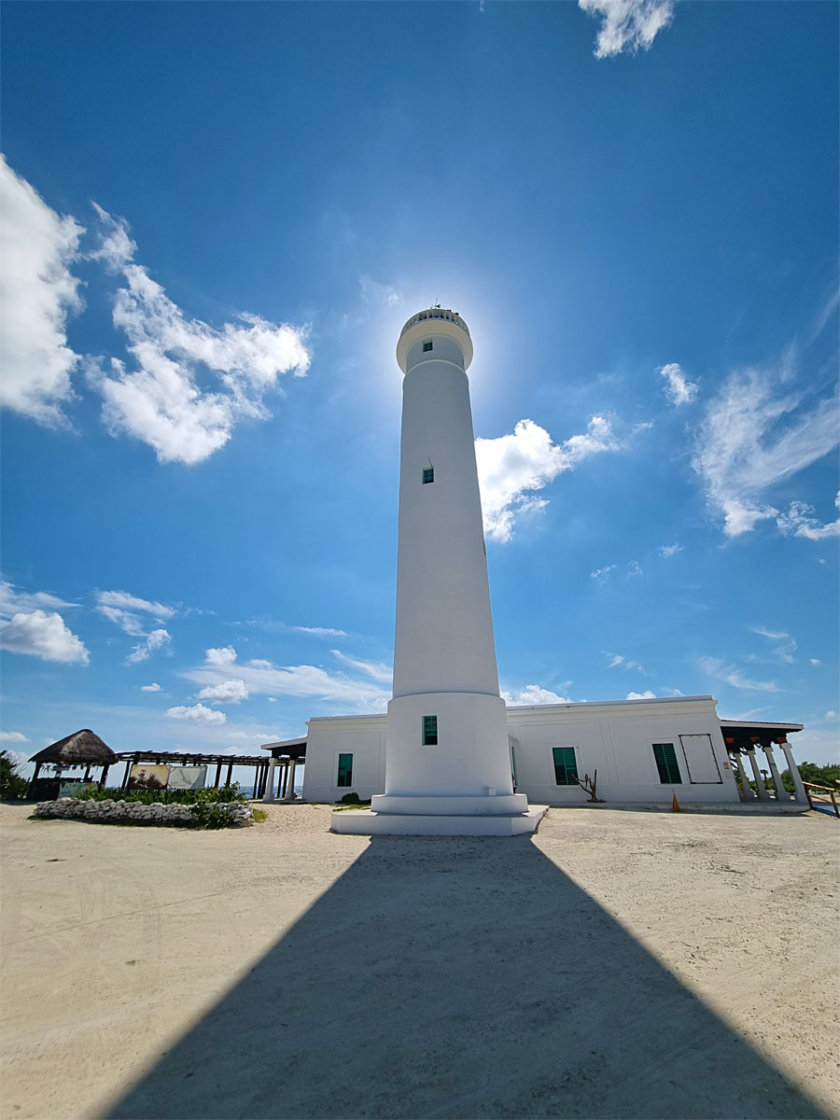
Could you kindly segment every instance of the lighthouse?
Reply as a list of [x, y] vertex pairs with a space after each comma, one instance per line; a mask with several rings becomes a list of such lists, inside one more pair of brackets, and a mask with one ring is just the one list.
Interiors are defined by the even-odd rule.
[[456, 835], [508, 835], [534, 831], [545, 810], [528, 807], [526, 796], [514, 792], [505, 706], [499, 688], [467, 372], [474, 352], [467, 324], [456, 312], [435, 306], [411, 316], [401, 331], [396, 358], [403, 375], [397, 591], [393, 695], [388, 707], [384, 793], [372, 797], [371, 811], [343, 811], [332, 814], [332, 828], [340, 832]]

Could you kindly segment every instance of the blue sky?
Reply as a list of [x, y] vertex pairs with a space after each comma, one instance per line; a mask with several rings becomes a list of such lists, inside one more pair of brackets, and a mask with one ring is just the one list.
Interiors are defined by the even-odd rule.
[[831, 3], [697, 3], [654, 0], [464, 3], [6, 4], [3, 10], [2, 302], [3, 306], [3, 745], [24, 754], [86, 725], [114, 747], [255, 752], [261, 742], [303, 734], [308, 716], [382, 710], [389, 694], [394, 618], [400, 379], [393, 352], [402, 322], [436, 300], [464, 315], [476, 344], [471, 380], [501, 683], [510, 700], [529, 702], [713, 693], [722, 716], [804, 722], [797, 757], [824, 762], [838, 755], [838, 295], [838, 6]]

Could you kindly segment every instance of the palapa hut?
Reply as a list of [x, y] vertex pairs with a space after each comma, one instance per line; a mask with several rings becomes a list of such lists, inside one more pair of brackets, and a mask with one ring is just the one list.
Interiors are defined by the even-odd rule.
[[117, 761], [118, 757], [99, 736], [89, 729], [82, 729], [54, 743], [33, 755], [30, 761], [35, 763], [35, 770], [30, 788], [34, 793], [41, 765], [49, 764], [60, 767], [73, 767], [85, 765], [84, 781], [88, 782], [92, 768], [103, 768], [98, 787], [103, 788], [110, 765]]

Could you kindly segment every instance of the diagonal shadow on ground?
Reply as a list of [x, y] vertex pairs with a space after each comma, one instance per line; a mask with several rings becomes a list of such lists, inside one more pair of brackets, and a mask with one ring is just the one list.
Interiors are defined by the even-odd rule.
[[115, 1120], [163, 1118], [502, 1117], [825, 1117], [824, 1112], [675, 978], [608, 913], [526, 839], [392, 838], [374, 838], [363, 854], [239, 983], [106, 1114]]

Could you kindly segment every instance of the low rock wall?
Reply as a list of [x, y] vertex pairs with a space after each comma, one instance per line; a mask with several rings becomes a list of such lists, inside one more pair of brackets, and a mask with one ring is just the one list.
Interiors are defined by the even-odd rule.
[[[61, 798], [54, 801], [39, 802], [35, 807], [33, 815], [40, 818], [79, 819], [98, 823], [195, 826], [199, 823], [192, 806], [185, 804], [145, 804], [140, 802], [105, 800], [101, 801]], [[231, 826], [245, 826], [253, 823], [253, 813], [250, 805], [239, 802], [219, 802], [214, 804], [226, 814]]]

